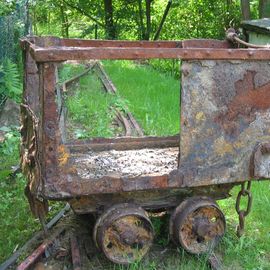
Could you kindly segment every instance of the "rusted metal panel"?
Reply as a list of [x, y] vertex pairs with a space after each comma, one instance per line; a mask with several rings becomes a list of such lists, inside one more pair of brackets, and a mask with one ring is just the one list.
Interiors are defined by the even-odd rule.
[[115, 149], [116, 150], [138, 149], [149, 148], [160, 148], [175, 147], [179, 146], [180, 139], [178, 134], [174, 136], [160, 137], [153, 137], [149, 136], [147, 137], [133, 138], [131, 137], [127, 138], [123, 137], [119, 138], [97, 138], [85, 140], [73, 140], [72, 142], [68, 142], [66, 145], [70, 150], [71, 153], [75, 153], [77, 152], [81, 153], [92, 150], [93, 151], [102, 151]]
[[[38, 158], [35, 162], [40, 165], [37, 172], [24, 166], [31, 174], [29, 178], [33, 184], [28, 190], [32, 198], [43, 197], [47, 199], [72, 199], [80, 197], [88, 199], [79, 199], [77, 203], [72, 202], [78, 209], [78, 204], [85, 205], [80, 212], [98, 207], [98, 200], [104, 200], [104, 204], [110, 204], [109, 197], [115, 202], [132, 199], [150, 208], [175, 205], [180, 202], [173, 192], [198, 195], [201, 190], [214, 196], [226, 197], [230, 188], [237, 183], [252, 178], [269, 178], [270, 172], [269, 166], [270, 112], [270, 74], [269, 63], [264, 59], [270, 59], [270, 50], [260, 49], [255, 50], [230, 48], [229, 43], [210, 40], [175, 41], [163, 42], [61, 40], [54, 37], [34, 38], [21, 43], [26, 51], [25, 63], [26, 75], [24, 97], [32, 108], [31, 113], [23, 111], [24, 132], [28, 132], [28, 137], [23, 137], [27, 154], [32, 149]], [[200, 59], [196, 61], [184, 61], [182, 68], [181, 129], [181, 137], [179, 143], [179, 135], [161, 138], [153, 137], [107, 139], [101, 138], [81, 141], [63, 142], [59, 126], [61, 105], [57, 106], [56, 89], [56, 62], [50, 62], [77, 59], [139, 59], [142, 58], [167, 58]], [[180, 144], [179, 163], [171, 172], [150, 175], [140, 175], [132, 177], [106, 175], [99, 178], [91, 177], [80, 177], [73, 157], [91, 150], [95, 152], [113, 150], [120, 151], [136, 149], [153, 148], [179, 147]], [[222, 187], [218, 184], [229, 184], [228, 188]], [[143, 196], [150, 191], [149, 199]], [[89, 195], [96, 199], [91, 200]]]
[[23, 100], [24, 104], [28, 105], [38, 117], [38, 114], [40, 110], [40, 106], [39, 97], [40, 99], [39, 90], [39, 79], [38, 68], [36, 63], [33, 58], [29, 52], [29, 48], [28, 47], [24, 50], [23, 54], [24, 60], [24, 83]]
[[[257, 144], [270, 142], [270, 70], [268, 61], [257, 62], [249, 61], [185, 61], [182, 66], [182, 81], [181, 134], [180, 147], [181, 151], [179, 171], [183, 177], [184, 186], [193, 186], [243, 181], [251, 178], [250, 165], [254, 150]], [[270, 163], [264, 162], [267, 166], [266, 171], [269, 176]]]
[[60, 134], [58, 122], [58, 113], [56, 100], [55, 89], [56, 78], [55, 77], [55, 68], [56, 68], [54, 63], [46, 63], [41, 66], [41, 71], [40, 75], [42, 78], [40, 86], [43, 92], [43, 109], [42, 128], [43, 134], [42, 138], [43, 156], [42, 160], [43, 164], [42, 169], [42, 176], [44, 179], [44, 184], [45, 188], [48, 186], [52, 186], [59, 181], [59, 177], [60, 173], [59, 170], [58, 161], [60, 144]]
[[94, 59], [123, 59], [127, 60], [144, 59], [151, 59], [155, 58], [164, 59], [177, 59], [179, 58], [185, 60], [261, 60], [270, 59], [270, 50], [262, 49], [227, 49], [205, 48], [142, 48], [138, 47], [130, 48], [116, 48], [108, 47], [104, 48], [92, 47], [55, 47], [45, 48], [35, 47], [31, 46], [31, 54], [37, 62], [58, 61]]
[[157, 41], [159, 42], [153, 41], [129, 41], [107, 40], [95, 40], [73, 39], [61, 39], [60, 42], [60, 46], [67, 47], [125, 47], [130, 48], [134, 47], [151, 48], [175, 48], [182, 47], [182, 41]]
[[175, 207], [187, 197], [198, 196], [209, 196], [214, 199], [222, 199], [226, 198], [230, 196], [229, 192], [234, 185], [232, 184], [225, 184], [223, 185], [216, 185], [208, 186], [203, 188], [186, 188], [165, 190], [143, 191], [135, 191], [115, 193], [103, 194], [99, 194], [88, 196], [79, 196], [73, 199], [69, 200], [72, 208], [76, 213], [81, 214], [92, 212], [102, 212], [104, 208], [109, 205], [113, 205], [118, 204], [122, 202], [128, 202], [140, 205], [145, 209], [153, 210], [157, 210]]
[[270, 144], [268, 143], [259, 143], [254, 152], [254, 156], [252, 157], [251, 166], [251, 176], [257, 179], [269, 179], [270, 177], [270, 168], [269, 170], [270, 164]]
[[25, 42], [29, 41], [37, 46], [42, 47], [58, 46], [65, 47], [116, 47], [120, 48], [123, 47], [130, 48], [134, 47], [143, 48], [179, 48], [183, 47], [206, 48], [228, 48], [232, 47], [230, 43], [226, 40], [202, 39], [187, 40], [181, 41], [182, 40], [168, 41], [140, 41], [118, 40], [96, 40], [74, 39], [67, 39], [50, 36], [45, 37], [33, 37], [21, 41]]

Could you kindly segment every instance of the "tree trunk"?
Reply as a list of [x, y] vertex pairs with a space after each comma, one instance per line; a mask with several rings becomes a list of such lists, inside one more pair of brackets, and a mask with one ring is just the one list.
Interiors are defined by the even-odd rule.
[[65, 12], [63, 3], [60, 4], [60, 8], [61, 24], [61, 31], [62, 37], [68, 37], [68, 28], [66, 32], [66, 23]]
[[30, 7], [29, 0], [27, 0], [25, 4], [25, 14], [26, 12], [25, 25], [24, 33], [25, 37], [27, 35], [32, 35], [32, 28], [31, 24], [30, 13], [29, 11]]
[[112, 0], [104, 0], [104, 4], [105, 18], [105, 24], [106, 38], [109, 39], [116, 39], [116, 30], [114, 25], [113, 16], [113, 9]]
[[36, 8], [34, 4], [33, 9], [33, 27], [34, 35], [38, 35], [37, 21], [36, 12]]
[[259, 3], [259, 17], [262, 18], [270, 18], [270, 0], [260, 0]]
[[68, 38], [69, 36], [69, 28], [71, 24], [69, 23], [68, 16], [65, 11], [66, 9], [65, 2], [62, 0], [61, 0], [59, 4], [60, 11], [61, 23], [61, 32], [62, 36]]
[[138, 0], [139, 16], [139, 29], [140, 33], [138, 34], [140, 35], [140, 39], [145, 40], [145, 28], [143, 18], [142, 0]]
[[162, 29], [163, 25], [165, 21], [171, 6], [172, 2], [172, 0], [169, 0], [166, 7], [162, 18], [160, 24], [156, 33], [154, 37], [154, 40], [158, 40], [160, 35], [160, 33]]
[[149, 40], [150, 39], [151, 27], [151, 0], [146, 0], [146, 25], [145, 40]]
[[241, 0], [241, 5], [242, 15], [242, 19], [245, 20], [249, 20], [251, 19], [250, 10], [250, 0]]

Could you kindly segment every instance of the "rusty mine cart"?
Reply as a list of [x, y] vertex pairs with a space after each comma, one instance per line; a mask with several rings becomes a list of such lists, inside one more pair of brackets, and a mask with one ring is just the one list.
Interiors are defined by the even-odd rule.
[[[52, 37], [33, 37], [24, 39], [21, 43], [24, 53], [24, 84], [23, 103], [21, 107], [22, 125], [22, 135], [21, 156], [23, 172], [29, 178], [26, 191], [33, 214], [43, 220], [48, 208], [47, 200], [67, 201], [77, 214], [94, 213], [98, 216], [93, 233], [94, 241], [107, 258], [113, 262], [125, 264], [140, 259], [148, 252], [154, 237], [154, 230], [146, 211], [171, 210], [170, 233], [172, 240], [190, 253], [199, 254], [207, 252], [216, 245], [225, 233], [226, 225], [224, 215], [215, 201], [229, 197], [230, 189], [239, 184], [242, 188], [237, 199], [236, 207], [240, 222], [238, 233], [242, 232], [244, 219], [250, 209], [251, 203], [250, 180], [270, 179], [270, 50], [263, 48], [240, 48], [232, 40], [237, 37], [233, 32], [229, 32], [230, 40], [140, 41], [112, 41], [69, 39], [63, 39]], [[65, 114], [63, 109], [62, 92], [57, 87], [56, 77], [58, 64], [67, 60], [132, 59], [162, 59], [181, 59], [181, 85], [180, 120], [181, 132], [179, 136], [156, 137], [142, 137], [96, 138], [84, 140], [66, 140], [65, 135]], [[124, 170], [113, 171], [86, 160], [95, 160], [105, 154], [125, 158]], [[161, 154], [167, 156], [168, 166], [162, 166], [157, 170], [151, 172], [151, 162], [157, 162]], [[129, 173], [129, 165], [137, 163], [148, 169], [144, 174]], [[241, 210], [239, 206], [242, 196], [249, 197], [247, 210]], [[151, 157], [142, 163], [140, 157], [151, 153]], [[171, 160], [175, 161], [171, 167]]]

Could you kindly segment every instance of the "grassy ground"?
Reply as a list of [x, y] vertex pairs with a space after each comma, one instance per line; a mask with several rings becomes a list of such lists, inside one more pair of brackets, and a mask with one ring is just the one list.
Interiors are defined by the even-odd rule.
[[6, 141], [0, 147], [0, 224], [0, 262], [10, 254], [15, 249], [17, 245], [26, 240], [32, 233], [34, 227], [35, 229], [35, 224], [29, 214], [28, 206], [24, 197], [23, 189], [26, 182], [20, 173], [15, 179], [9, 176], [12, 172], [12, 166], [17, 166], [19, 157], [18, 152], [19, 135], [17, 129], [9, 129], [9, 133], [6, 137]]
[[93, 74], [89, 74], [89, 76], [82, 77], [79, 81], [79, 85], [76, 85], [70, 89], [72, 92], [66, 99], [66, 103], [68, 110], [68, 131], [71, 132], [71, 137], [79, 138], [100, 137], [113, 137], [116, 132], [115, 128], [112, 124], [114, 116], [112, 111], [112, 107], [116, 100], [116, 97], [111, 94], [106, 94], [102, 88], [101, 82]]
[[[19, 166], [19, 147], [20, 137], [18, 127], [9, 128], [7, 127], [1, 127], [1, 129], [6, 131], [6, 138], [4, 143], [0, 144], [0, 263], [10, 255], [30, 238], [34, 231], [40, 230], [40, 225], [38, 220], [33, 218], [32, 214], [30, 212], [29, 206], [26, 198], [24, 195], [24, 189], [26, 185], [26, 180], [21, 173], [13, 175], [13, 168]], [[56, 203], [50, 203], [50, 213], [47, 219], [50, 219], [58, 211], [62, 204]]]
[[142, 127], [146, 135], [171, 135], [179, 133], [180, 124], [179, 113], [180, 89], [180, 82], [173, 77], [159, 72], [148, 66], [139, 66], [131, 61], [104, 61], [105, 69], [115, 85], [118, 91], [120, 96], [128, 101], [130, 111], [131, 111], [136, 119]]
[[[74, 85], [71, 90], [74, 94], [69, 96], [66, 100], [69, 113], [68, 114], [69, 129], [74, 136], [78, 138], [97, 137], [101, 136], [106, 137], [111, 137], [117, 134], [117, 130], [110, 124], [114, 118], [111, 108], [116, 107], [121, 110], [129, 109], [143, 129], [146, 135], [173, 135], [179, 133], [179, 127], [180, 123], [179, 114], [180, 86], [179, 81], [173, 77], [159, 72], [148, 66], [138, 66], [132, 61], [104, 61], [105, 68], [117, 89], [117, 95], [105, 94], [102, 90], [102, 85], [95, 75], [91, 74], [83, 77], [79, 80], [79, 84]], [[74, 76], [82, 71], [82, 66], [78, 65], [73, 67], [67, 63], [60, 71], [60, 82]]]

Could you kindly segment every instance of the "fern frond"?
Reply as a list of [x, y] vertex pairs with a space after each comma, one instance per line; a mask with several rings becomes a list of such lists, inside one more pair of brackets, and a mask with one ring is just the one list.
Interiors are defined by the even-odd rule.
[[0, 93], [5, 95], [10, 98], [18, 102], [20, 101], [20, 97], [22, 92], [22, 86], [16, 64], [12, 63], [9, 59], [6, 59], [3, 63], [2, 67], [0, 67]]

